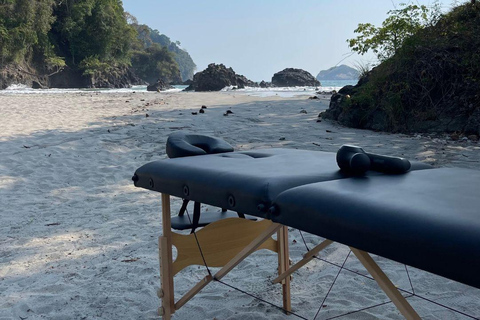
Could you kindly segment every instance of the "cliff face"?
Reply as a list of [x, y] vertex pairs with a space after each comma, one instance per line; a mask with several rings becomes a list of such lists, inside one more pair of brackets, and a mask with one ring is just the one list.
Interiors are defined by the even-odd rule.
[[461, 5], [445, 15], [435, 26], [426, 28], [409, 38], [395, 55], [372, 70], [354, 87], [345, 88], [333, 97], [324, 117], [336, 120], [347, 126], [393, 132], [459, 132], [480, 135], [480, 50], [480, 3]]

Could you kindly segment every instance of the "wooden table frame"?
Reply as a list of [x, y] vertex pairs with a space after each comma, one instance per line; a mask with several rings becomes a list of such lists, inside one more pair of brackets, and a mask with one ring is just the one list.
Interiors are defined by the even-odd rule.
[[[170, 194], [162, 194], [162, 215], [163, 235], [159, 237], [159, 251], [161, 287], [157, 294], [162, 300], [162, 305], [158, 311], [164, 320], [169, 320], [173, 314], [213, 280], [220, 280], [254, 251], [262, 249], [268, 249], [278, 254], [278, 270], [279, 274], [286, 272], [289, 267], [288, 227], [266, 220], [256, 222], [239, 218], [228, 218], [212, 223], [193, 234], [183, 235], [172, 232], [171, 223]], [[213, 275], [207, 275], [176, 302], [174, 294], [174, 275], [189, 265], [200, 265], [205, 264], [211, 267], [223, 267]], [[282, 284], [283, 307], [286, 312], [291, 311], [290, 292], [290, 277], [286, 277], [277, 283]], [[177, 258], [173, 262], [172, 255], [172, 246], [177, 247]], [[270, 237], [277, 232], [277, 241]], [[200, 244], [201, 249], [198, 248], [197, 240]]]
[[[330, 240], [325, 240], [307, 253], [302, 260], [291, 266], [289, 262], [288, 228], [284, 226], [269, 220], [264, 220], [256, 222], [238, 218], [229, 218], [215, 222], [199, 230], [196, 234], [182, 235], [172, 232], [171, 223], [170, 195], [162, 193], [162, 216], [163, 234], [159, 238], [159, 253], [161, 286], [158, 292], [158, 297], [162, 299], [162, 306], [157, 310], [164, 320], [170, 320], [171, 316], [208, 284], [213, 280], [219, 280], [252, 253], [257, 250], [268, 249], [278, 254], [278, 271], [279, 275], [273, 282], [282, 284], [283, 308], [287, 313], [291, 311], [290, 284], [291, 274], [313, 259], [315, 255], [334, 242]], [[421, 319], [415, 311], [367, 252], [350, 247], [352, 251], [405, 318], [414, 320]], [[223, 267], [213, 275], [207, 275], [176, 302], [174, 294], [174, 275], [187, 266], [204, 263], [210, 267]], [[174, 263], [172, 257], [172, 245], [177, 248], [177, 258]], [[272, 239], [273, 233], [277, 233], [277, 240]], [[198, 248], [197, 240], [202, 248]]]

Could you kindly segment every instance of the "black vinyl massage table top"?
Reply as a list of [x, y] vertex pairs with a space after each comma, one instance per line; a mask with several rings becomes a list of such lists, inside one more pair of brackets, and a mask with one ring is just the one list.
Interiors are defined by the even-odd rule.
[[414, 171], [401, 175], [391, 175], [359, 177], [304, 185], [283, 192], [275, 200], [275, 214], [270, 217], [273, 221], [317, 235], [452, 279], [476, 287], [480, 289], [480, 171], [454, 168], [442, 168], [440, 169]]
[[[135, 186], [239, 212], [264, 218], [270, 218], [268, 211], [274, 198], [285, 190], [302, 185], [318, 182], [349, 178], [350, 177], [339, 170], [335, 157], [335, 153], [315, 151], [277, 148], [279, 149], [262, 149], [251, 151], [233, 152], [166, 159], [152, 162], [141, 167], [135, 172], [134, 179]], [[412, 162], [412, 170], [428, 169], [432, 166], [418, 162]], [[367, 176], [380, 174], [370, 170]]]

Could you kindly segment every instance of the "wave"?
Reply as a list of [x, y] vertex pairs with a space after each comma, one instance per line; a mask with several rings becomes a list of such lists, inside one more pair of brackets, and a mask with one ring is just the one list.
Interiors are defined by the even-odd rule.
[[[116, 93], [147, 92], [147, 85], [136, 85], [129, 88], [116, 88], [112, 89], [108, 88], [71, 88], [63, 89], [59, 88], [41, 89], [33, 89], [22, 84], [14, 84], [1, 91], [0, 89], [0, 94], [54, 94], [77, 93], [90, 93], [92, 92], [105, 94]], [[183, 90], [186, 86], [173, 86], [174, 88], [162, 92], [179, 92]]]
[[250, 87], [246, 87], [243, 89], [236, 89], [232, 86], [223, 88], [221, 91], [226, 92], [236, 92], [252, 96], [262, 97], [266, 97], [275, 96], [284, 97], [288, 98], [298, 96], [310, 96], [314, 95], [318, 92], [324, 92], [329, 93], [333, 91], [337, 91], [344, 86], [333, 86], [325, 87], [321, 86], [315, 87], [308, 86], [292, 87], [278, 87], [268, 88]]

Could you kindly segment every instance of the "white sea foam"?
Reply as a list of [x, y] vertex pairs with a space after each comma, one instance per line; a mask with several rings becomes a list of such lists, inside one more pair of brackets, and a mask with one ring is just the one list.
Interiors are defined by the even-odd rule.
[[[318, 92], [330, 92], [334, 90], [337, 91], [342, 88], [344, 84], [340, 83], [332, 83], [331, 85], [314, 87], [309, 86], [289, 87], [259, 88], [261, 87], [246, 87], [242, 89], [234, 89], [234, 86], [225, 87], [221, 92], [234, 92], [247, 95], [261, 97], [277, 96], [282, 97], [307, 96], [311, 96]], [[18, 84], [14, 84], [4, 90], [0, 90], [0, 94], [54, 94], [77, 93], [91, 93], [91, 92], [104, 94], [119, 93], [147, 92], [147, 85], [138, 85], [127, 88], [104, 89], [90, 88], [73, 88], [63, 89], [59, 88], [43, 89], [33, 89], [24, 85]], [[188, 86], [178, 85], [171, 89], [166, 90], [162, 92], [171, 93], [180, 92]]]
[[263, 97], [275, 96], [284, 97], [306, 96], [310, 96], [314, 95], [318, 92], [330, 92], [334, 90], [337, 91], [343, 87], [324, 87], [320, 86], [316, 87], [282, 87], [268, 88], [250, 87], [246, 87], [243, 89], [235, 89], [231, 86], [221, 90], [224, 92], [236, 92], [241, 93], [252, 96]]
[[[133, 86], [129, 88], [117, 88], [111, 89], [99, 88], [71, 88], [63, 89], [59, 88], [43, 89], [33, 89], [25, 85], [19, 84], [15, 84], [8, 87], [4, 90], [0, 90], [0, 94], [57, 94], [91, 92], [106, 94], [117, 93], [147, 92], [147, 85], [139, 85]], [[186, 86], [174, 86], [174, 89], [169, 89], [163, 92], [179, 92], [183, 90]]]

